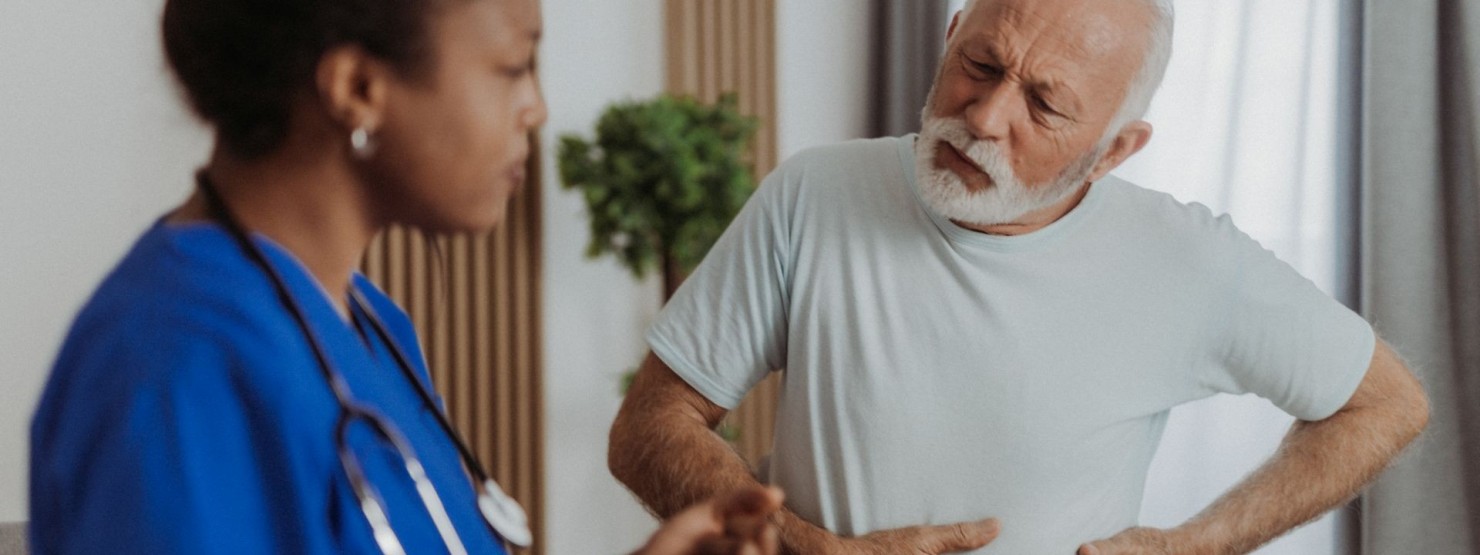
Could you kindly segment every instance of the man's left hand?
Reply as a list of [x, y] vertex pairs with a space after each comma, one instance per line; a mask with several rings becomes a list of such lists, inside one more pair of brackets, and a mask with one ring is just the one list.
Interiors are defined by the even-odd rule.
[[1076, 555], [1173, 555], [1172, 542], [1168, 532], [1159, 528], [1131, 528], [1110, 538], [1096, 541], [1084, 545], [1079, 548]]

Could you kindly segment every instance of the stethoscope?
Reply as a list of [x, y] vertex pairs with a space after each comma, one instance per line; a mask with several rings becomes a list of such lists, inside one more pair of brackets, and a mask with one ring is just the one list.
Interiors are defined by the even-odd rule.
[[[280, 299], [301, 329], [340, 408], [335, 430], [335, 440], [339, 459], [380, 550], [387, 555], [404, 555], [406, 551], [390, 525], [384, 501], [365, 475], [359, 460], [348, 445], [347, 436], [351, 423], [361, 422], [392, 447], [403, 461], [407, 473], [449, 552], [453, 555], [466, 555], [467, 551], [452, 523], [445, 506], [410, 444], [394, 425], [370, 408], [355, 400], [343, 376], [333, 368], [305, 314], [288, 289], [285, 281], [231, 213], [205, 171], [196, 174], [197, 184], [214, 219], [220, 222], [251, 260], [269, 277]], [[351, 310], [363, 313], [377, 336], [389, 349], [403, 375], [413, 386], [424, 406], [434, 414], [441, 428], [456, 447], [465, 466], [482, 487], [478, 492], [478, 507], [487, 524], [506, 542], [521, 547], [529, 547], [533, 541], [525, 510], [494, 482], [437, 405], [414, 371], [405, 354], [361, 293], [352, 285], [350, 289]]]

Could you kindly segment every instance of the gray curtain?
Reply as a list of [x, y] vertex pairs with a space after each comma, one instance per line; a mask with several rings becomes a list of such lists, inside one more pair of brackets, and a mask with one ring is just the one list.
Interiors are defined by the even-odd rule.
[[1471, 0], [1365, 0], [1362, 122], [1363, 144], [1362, 286], [1364, 311], [1376, 328], [1404, 354], [1423, 380], [1432, 399], [1433, 414], [1428, 432], [1362, 499], [1362, 554], [1367, 555], [1473, 555], [1480, 549], [1480, 162], [1477, 158], [1477, 130], [1480, 126], [1480, 5]]
[[945, 0], [873, 0], [873, 13], [876, 38], [873, 57], [875, 91], [873, 95], [873, 119], [870, 130], [873, 136], [899, 136], [919, 131], [921, 114], [944, 46], [949, 2]]

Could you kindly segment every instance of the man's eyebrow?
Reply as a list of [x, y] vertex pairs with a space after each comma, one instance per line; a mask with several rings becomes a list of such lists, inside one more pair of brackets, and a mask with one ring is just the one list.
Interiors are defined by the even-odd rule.
[[[1007, 64], [995, 45], [989, 44], [970, 46], [962, 49], [963, 54], [973, 63], [980, 64], [991, 64], [1005, 67]], [[1039, 91], [1052, 93], [1070, 89], [1062, 78], [1054, 76], [1043, 78], [1027, 75], [1020, 75], [1024, 80], [1026, 86]]]
[[992, 63], [998, 65], [1004, 65], [1003, 58], [1000, 54], [995, 45], [990, 44], [972, 45], [968, 45], [961, 51], [973, 62], [979, 62]]

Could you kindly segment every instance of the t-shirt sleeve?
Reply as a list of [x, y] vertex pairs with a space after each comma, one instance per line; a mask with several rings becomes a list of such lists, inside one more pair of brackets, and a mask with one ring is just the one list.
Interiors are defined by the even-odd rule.
[[243, 397], [229, 371], [228, 355], [209, 341], [166, 340], [167, 345], [119, 346], [89, 349], [61, 362], [73, 376], [99, 382], [44, 409], [33, 429], [32, 540], [38, 553], [151, 553], [158, 554], [233, 553], [328, 553], [334, 549], [323, 523], [290, 522], [296, 500], [286, 497], [287, 449], [250, 424]]
[[1216, 277], [1219, 310], [1213, 311], [1213, 370], [1207, 378], [1215, 390], [1235, 394], [1252, 393], [1269, 400], [1284, 411], [1307, 422], [1327, 418], [1346, 404], [1366, 374], [1375, 346], [1376, 337], [1370, 325], [1363, 318], [1319, 289], [1309, 280], [1237, 228], [1226, 215], [1215, 220], [1215, 241], [1223, 259], [1223, 275]]
[[683, 379], [712, 402], [732, 410], [767, 373], [783, 366], [786, 352], [789, 255], [788, 216], [784, 170], [777, 170], [761, 185], [695, 271], [690, 275], [660, 314], [646, 336], [651, 349]]

